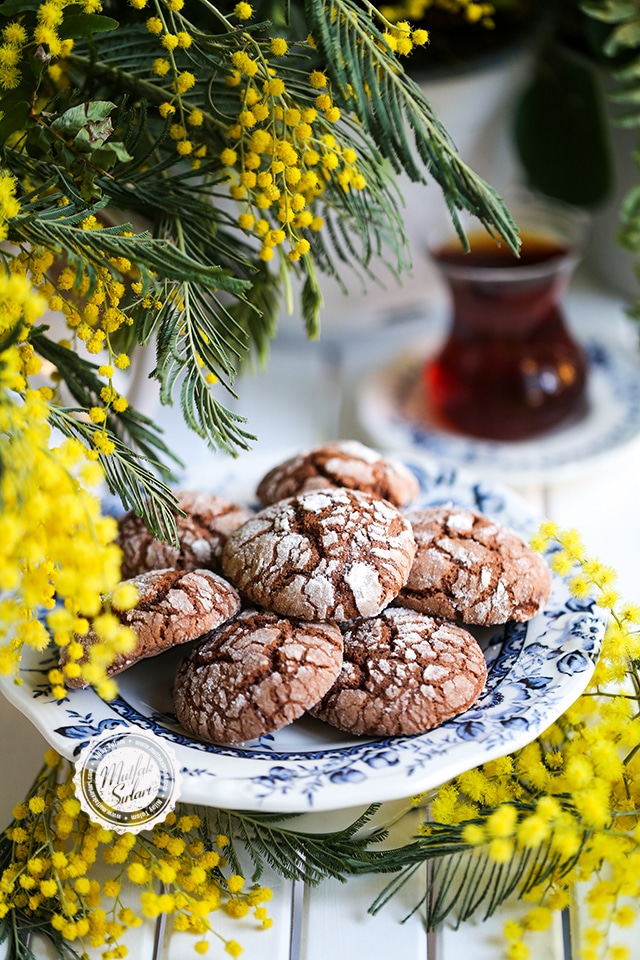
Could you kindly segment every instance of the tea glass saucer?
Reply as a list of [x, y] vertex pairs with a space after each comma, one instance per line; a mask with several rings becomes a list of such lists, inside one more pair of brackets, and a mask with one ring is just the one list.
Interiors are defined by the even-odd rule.
[[433, 341], [418, 345], [386, 366], [364, 377], [357, 389], [355, 400], [357, 423], [366, 435], [360, 438], [373, 445], [404, 453], [421, 451], [455, 464], [471, 468], [484, 476], [495, 477], [514, 484], [563, 479], [574, 476], [601, 461], [613, 452], [637, 438], [640, 433], [640, 369], [632, 356], [599, 340], [591, 338], [582, 344], [589, 361], [589, 376], [586, 414], [582, 418], [528, 441], [505, 442], [475, 438], [454, 432], [439, 423], [429, 409], [421, 382], [421, 372], [424, 362], [435, 349]]

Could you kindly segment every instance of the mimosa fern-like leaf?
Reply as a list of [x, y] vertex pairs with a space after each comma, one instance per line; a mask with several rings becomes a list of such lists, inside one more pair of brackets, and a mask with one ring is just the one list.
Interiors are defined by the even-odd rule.
[[[114, 434], [108, 433], [109, 438], [114, 444], [114, 451], [108, 455], [100, 454], [99, 459], [104, 471], [109, 490], [120, 498], [124, 509], [133, 509], [143, 520], [153, 535], [174, 544], [178, 544], [176, 522], [177, 499], [173, 492], [157, 475], [162, 465], [137, 455]], [[50, 423], [66, 436], [79, 439], [88, 446], [92, 446], [92, 437], [97, 427], [78, 419], [79, 410], [54, 406], [51, 410]]]
[[[368, 848], [384, 840], [387, 832], [378, 829], [372, 837], [360, 838], [355, 836], [371, 819], [380, 805], [373, 804], [346, 828], [337, 832], [312, 834], [295, 831], [295, 818], [279, 815], [267, 815], [221, 810], [214, 810], [207, 814], [216, 832], [223, 833], [233, 839], [235, 847], [239, 842], [255, 867], [254, 879], [259, 877], [266, 864], [289, 880], [301, 880], [313, 886], [325, 878], [344, 880], [351, 871], [351, 862], [375, 864], [379, 853]], [[240, 860], [236, 851], [229, 854], [238, 864]]]
[[[495, 191], [472, 171], [459, 157], [452, 142], [419, 87], [399, 66], [374, 18], [363, 17], [361, 7], [353, 0], [306, 0], [305, 7], [314, 38], [321, 50], [333, 83], [345, 98], [349, 98], [365, 132], [373, 139], [379, 151], [397, 171], [403, 170], [415, 181], [425, 180], [418, 157], [424, 162], [430, 174], [443, 189], [448, 208], [461, 236], [465, 236], [457, 214], [460, 209], [470, 211], [490, 230], [502, 237], [514, 251], [519, 247], [516, 226]], [[413, 144], [408, 137], [408, 128], [412, 130]]]

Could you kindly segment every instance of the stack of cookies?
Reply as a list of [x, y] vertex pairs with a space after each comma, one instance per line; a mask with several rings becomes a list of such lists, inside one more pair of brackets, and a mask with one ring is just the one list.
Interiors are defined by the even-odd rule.
[[[325, 444], [280, 464], [260, 480], [256, 491], [262, 509], [255, 513], [216, 497], [184, 493], [179, 503], [187, 516], [178, 518], [180, 549], [157, 543], [130, 513], [119, 522], [124, 571], [147, 590], [137, 608], [126, 615], [132, 627], [152, 618], [159, 625], [156, 648], [145, 626], [137, 650], [111, 672], [166, 649], [169, 634], [179, 642], [198, 636], [177, 671], [173, 693], [177, 719], [187, 731], [206, 742], [239, 743], [276, 731], [306, 712], [352, 735], [405, 735], [422, 733], [469, 708], [478, 698], [486, 681], [486, 662], [478, 643], [464, 625], [530, 620], [547, 602], [551, 584], [550, 570], [517, 534], [476, 511], [451, 505], [409, 509], [420, 490], [415, 476], [403, 465], [354, 441]], [[164, 613], [157, 616], [148, 598], [149, 583], [157, 585]], [[173, 607], [173, 627], [165, 626], [167, 608]], [[188, 630], [176, 625], [183, 618], [191, 623]]]

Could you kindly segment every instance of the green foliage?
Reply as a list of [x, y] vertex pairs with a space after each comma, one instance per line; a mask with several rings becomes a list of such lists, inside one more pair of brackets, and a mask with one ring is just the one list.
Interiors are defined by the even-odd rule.
[[253, 880], [259, 880], [266, 864], [289, 880], [301, 880], [313, 886], [329, 877], [343, 881], [351, 873], [375, 871], [385, 856], [380, 850], [370, 850], [387, 837], [386, 831], [378, 830], [368, 837], [356, 836], [375, 814], [379, 805], [373, 804], [347, 827], [339, 831], [308, 834], [295, 830], [295, 817], [240, 812], [214, 808], [200, 811], [203, 818], [209, 825], [213, 836], [217, 831], [233, 839], [225, 854], [232, 864], [241, 873], [241, 859], [237, 848], [240, 842], [244, 853], [248, 854], [254, 866]]
[[88, 201], [98, 198], [103, 194], [96, 182], [99, 175], [113, 168], [117, 162], [126, 162], [132, 159], [121, 142], [110, 140], [113, 130], [113, 124], [110, 115], [117, 105], [106, 101], [92, 101], [70, 108], [59, 115], [51, 124], [50, 129], [56, 139], [53, 144], [54, 150], [63, 165], [73, 174], [80, 158], [76, 159], [77, 155], [89, 162], [83, 164], [80, 179], [80, 191], [83, 198]]
[[[100, 404], [100, 392], [104, 384], [97, 374], [97, 365], [92, 363], [46, 336], [47, 328], [41, 327], [34, 330], [30, 339], [32, 344], [39, 354], [54, 365], [70, 393], [81, 409], [89, 409]], [[107, 417], [108, 428], [119, 440], [136, 450], [148, 460], [157, 461], [160, 474], [167, 480], [171, 479], [170, 471], [156, 458], [158, 454], [179, 463], [161, 438], [161, 431], [149, 418], [129, 407], [124, 412], [110, 411]]]
[[[235, 870], [242, 873], [242, 857], [248, 855], [254, 867], [253, 880], [259, 880], [266, 864], [288, 880], [301, 880], [314, 886], [327, 877], [344, 881], [350, 876], [370, 874], [394, 874], [371, 904], [369, 912], [376, 915], [420, 869], [428, 868], [424, 897], [414, 905], [414, 911], [423, 907], [428, 929], [433, 929], [446, 919], [461, 923], [474, 917], [484, 919], [490, 917], [510, 899], [523, 897], [552, 878], [563, 877], [571, 871], [580, 857], [582, 845], [576, 852], [562, 856], [553, 850], [552, 837], [536, 848], [519, 848], [507, 863], [499, 863], [490, 856], [487, 845], [473, 847], [462, 836], [470, 821], [457, 825], [429, 823], [425, 832], [399, 847], [380, 846], [388, 837], [388, 831], [366, 829], [379, 806], [374, 804], [345, 829], [326, 833], [307, 833], [296, 829], [296, 817], [224, 810], [215, 808], [199, 811], [211, 834], [222, 833], [233, 839], [225, 852]], [[523, 815], [533, 812], [534, 806], [525, 802], [516, 805]]]
[[395, 171], [404, 171], [415, 181], [426, 181], [425, 169], [441, 187], [451, 215], [464, 243], [464, 233], [457, 216], [457, 210], [468, 209], [490, 230], [495, 230], [516, 251], [518, 246], [516, 227], [493, 190], [470, 170], [458, 156], [450, 139], [417, 84], [399, 68], [397, 59], [391, 55], [375, 22], [363, 18], [361, 5], [351, 0], [306, 0], [306, 9], [311, 29], [336, 87], [344, 93], [364, 130], [372, 139], [381, 155], [391, 163]]
[[62, 960], [82, 960], [82, 955], [51, 926], [51, 917], [49, 913], [44, 913], [36, 919], [21, 910], [11, 916], [0, 919], [0, 945], [6, 946], [5, 960], [38, 960], [38, 956], [30, 946], [34, 937], [42, 937], [50, 946], [53, 955]]
[[[299, 289], [299, 310], [310, 338], [320, 332], [322, 275], [333, 276], [346, 292], [356, 276], [360, 285], [378, 282], [380, 257], [398, 276], [409, 267], [400, 200], [393, 175], [404, 170], [414, 180], [438, 182], [459, 231], [458, 211], [469, 210], [515, 249], [516, 228], [498, 195], [463, 163], [431, 107], [382, 38], [374, 8], [352, 0], [309, 0], [303, 5], [271, 4], [265, 20], [236, 23], [232, 5], [193, 0], [182, 12], [168, 14], [162, 29], [188, 40], [167, 50], [146, 26], [149, 11], [137, 12], [124, 0], [105, 0], [102, 12], [87, 14], [79, 3], [67, 5], [57, 34], [74, 45], [59, 62], [30, 40], [19, 47], [15, 76], [3, 90], [0, 135], [3, 167], [18, 179], [20, 212], [6, 223], [14, 250], [48, 250], [87, 284], [89, 298], [107, 274], [125, 290], [120, 305], [128, 320], [110, 335], [114, 349], [129, 351], [144, 344], [156, 354], [155, 378], [162, 404], [180, 402], [186, 424], [212, 447], [235, 453], [255, 440], [242, 419], [224, 405], [243, 366], [254, 356], [263, 364], [282, 309], [294, 309], [292, 289]], [[324, 70], [341, 121], [334, 126], [341, 148], [355, 154], [365, 189], [351, 189], [323, 171], [312, 211], [324, 221], [323, 229], [304, 232], [306, 248], [291, 260], [281, 247], [267, 265], [257, 235], [238, 225], [239, 208], [228, 196], [229, 169], [221, 160], [242, 106], [235, 86], [227, 84], [235, 54], [248, 52], [265, 78], [274, 67], [286, 90], [277, 102], [281, 108], [314, 109], [316, 92], [308, 81], [312, 69]], [[157, 515], [155, 529], [166, 528], [166, 503], [148, 480], [149, 471], [167, 479], [167, 451], [150, 424], [131, 410], [124, 415], [109, 414], [107, 430], [118, 441], [118, 468], [110, 470], [109, 481], [125, 502]], [[101, 393], [93, 365], [72, 362], [40, 332], [32, 345], [62, 365], [61, 373], [81, 411]], [[40, 3], [5, 0], [0, 6], [0, 27], [17, 20], [31, 38]], [[270, 44], [273, 33], [289, 35], [289, 53], [274, 59]], [[275, 210], [253, 212], [278, 233], [281, 225]], [[134, 295], [131, 276], [124, 264], [133, 265], [143, 292]], [[68, 430], [75, 414], [66, 409], [60, 416]], [[197, 163], [192, 162], [190, 137], [199, 148]], [[320, 116], [318, 134], [334, 128]], [[153, 62], [165, 57], [167, 70], [157, 72]], [[93, 215], [102, 229], [86, 228]], [[178, 78], [191, 78], [178, 94]], [[145, 490], [152, 503], [143, 508]], [[187, 121], [198, 113], [197, 127]], [[89, 443], [92, 435], [77, 427]]]
[[[109, 489], [120, 497], [125, 510], [132, 509], [141, 517], [154, 536], [176, 545], [178, 541], [175, 518], [177, 506], [176, 495], [159, 477], [166, 469], [161, 462], [140, 456], [129, 446], [119, 439], [115, 433], [108, 432], [108, 437], [116, 444], [113, 454], [99, 456]], [[88, 446], [92, 446], [92, 438], [95, 428], [77, 416], [83, 409], [58, 406], [53, 409], [50, 422], [66, 436], [81, 440]]]
[[590, 16], [605, 23], [613, 26], [603, 46], [604, 54], [609, 57], [614, 57], [629, 50], [636, 51], [640, 46], [640, 11], [636, 3], [628, 0], [609, 0], [605, 3], [585, 3], [583, 9]]
[[66, 9], [60, 34], [63, 39], [77, 39], [91, 36], [98, 33], [111, 32], [119, 26], [118, 21], [110, 17], [94, 14], [83, 13], [81, 6], [75, 7], [80, 13], [72, 13], [73, 6]]
[[[531, 186], [546, 194], [582, 206], [595, 208], [611, 196], [615, 173], [615, 160], [611, 148], [610, 124], [634, 130], [640, 129], [640, 6], [636, 0], [564, 0], [560, 5], [549, 5], [549, 22], [544, 44], [539, 52], [533, 77], [517, 109], [514, 138]], [[623, 201], [619, 210], [620, 227], [617, 238], [622, 246], [640, 258], [640, 188], [633, 187]], [[629, 308], [631, 317], [640, 318], [639, 302]]]
[[640, 9], [636, 3], [622, 2], [618, 0], [610, 0], [604, 4], [589, 3], [585, 5], [585, 11], [592, 17], [607, 25], [609, 31], [605, 36], [603, 44], [603, 52], [614, 64], [612, 72], [616, 87], [610, 95], [611, 101], [622, 105], [623, 109], [616, 114], [616, 124], [625, 127], [640, 128]]
[[463, 840], [463, 826], [430, 823], [428, 835], [417, 837], [413, 843], [384, 853], [377, 865], [380, 870], [393, 871], [397, 873], [376, 898], [369, 909], [372, 914], [378, 913], [411, 877], [420, 866], [429, 865], [424, 897], [414, 908], [424, 907], [428, 929], [435, 929], [445, 918], [458, 924], [474, 918], [486, 920], [508, 901], [514, 898], [522, 898], [551, 878], [566, 875], [579, 859], [579, 853], [562, 858], [551, 850], [550, 841], [535, 848], [519, 849], [507, 863], [498, 863], [490, 857], [486, 846], [472, 847]]
[[593, 63], [566, 47], [553, 45], [545, 49], [537, 61], [534, 76], [519, 102], [514, 125], [515, 142], [532, 187], [549, 196], [581, 206], [594, 206], [606, 199], [612, 187], [613, 167], [607, 127], [604, 99], [598, 74]]
[[[621, 108], [616, 114], [615, 124], [632, 129], [640, 129], [640, 8], [635, 0], [606, 0], [599, 2], [584, 3], [584, 11], [591, 17], [606, 25], [609, 30], [603, 45], [604, 52], [614, 63], [612, 74], [616, 86], [609, 98]], [[621, 245], [640, 260], [640, 186], [634, 186], [624, 198], [619, 212], [620, 226], [618, 238]], [[629, 308], [629, 315], [635, 319], [640, 319], [640, 300]]]
[[11, 17], [19, 14], [23, 14], [29, 11], [36, 11], [40, 4], [39, 0], [5, 0], [0, 5], [0, 15], [7, 17]]
[[254, 437], [237, 426], [245, 421], [227, 410], [213, 398], [207, 382], [201, 370], [202, 364], [213, 373], [231, 393], [236, 366], [233, 359], [239, 360], [246, 349], [245, 333], [222, 303], [214, 297], [207, 301], [203, 300], [191, 284], [184, 283], [181, 288], [184, 304], [184, 310], [178, 322], [172, 309], [164, 312], [157, 335], [158, 364], [154, 373], [161, 383], [160, 397], [163, 403], [171, 403], [174, 386], [182, 375], [180, 391], [181, 406], [187, 425], [212, 445], [233, 453], [234, 445], [246, 448]]
[[[343, 830], [323, 833], [306, 833], [295, 830], [296, 817], [242, 812], [212, 808], [197, 808], [202, 822], [201, 832], [206, 848], [216, 849], [216, 834], [224, 834], [231, 841], [223, 852], [233, 871], [244, 875], [247, 855], [253, 865], [252, 882], [259, 882], [267, 865], [288, 880], [301, 880], [313, 886], [328, 878], [344, 881], [352, 875], [394, 873], [393, 877], [371, 904], [369, 913], [377, 914], [420, 868], [428, 868], [424, 899], [413, 909], [424, 908], [427, 928], [433, 929], [446, 918], [459, 924], [473, 917], [488, 918], [513, 896], [523, 896], [549, 878], [568, 872], [575, 864], [578, 855], [568, 856], [562, 864], [558, 856], [550, 854], [548, 846], [522, 851], [507, 864], [501, 865], [490, 859], [485, 849], [470, 847], [462, 838], [463, 827], [432, 824], [428, 835], [414, 838], [401, 847], [385, 849], [379, 845], [388, 838], [385, 829], [362, 835], [379, 806], [374, 804]], [[0, 923], [0, 940], [8, 943], [9, 955], [17, 960], [33, 960], [25, 940], [26, 929], [48, 936], [59, 958], [76, 957], [73, 947], [49, 926], [49, 913], [43, 911], [35, 918], [12, 910]], [[11, 843], [4, 834], [0, 839], [0, 872], [11, 860]], [[190, 814], [192, 808], [184, 807], [179, 813]]]

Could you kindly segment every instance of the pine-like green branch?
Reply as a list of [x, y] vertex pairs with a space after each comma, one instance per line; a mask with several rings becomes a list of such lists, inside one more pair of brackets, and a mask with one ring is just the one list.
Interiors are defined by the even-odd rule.
[[[383, 853], [369, 849], [386, 838], [387, 832], [379, 829], [370, 837], [357, 837], [358, 833], [371, 819], [380, 805], [374, 804], [345, 829], [329, 833], [307, 834], [295, 830], [295, 817], [291, 826], [291, 818], [279, 815], [265, 815], [218, 809], [202, 811], [210, 832], [226, 834], [233, 841], [227, 855], [239, 866], [240, 858], [235, 846], [239, 842], [254, 864], [256, 880], [267, 865], [289, 880], [301, 880], [313, 886], [328, 877], [344, 881], [350, 873], [376, 867]], [[282, 825], [281, 820], [288, 820], [286, 827]]]
[[[53, 364], [70, 393], [81, 409], [87, 410], [100, 404], [100, 393], [105, 383], [97, 376], [97, 366], [75, 352], [46, 337], [46, 326], [32, 329], [30, 341], [40, 356]], [[142, 455], [145, 459], [155, 464], [160, 475], [167, 481], [171, 479], [171, 468], [158, 459], [159, 455], [181, 465], [179, 460], [162, 439], [162, 431], [147, 417], [130, 406], [124, 411], [117, 413], [112, 408], [108, 411], [106, 424], [112, 434]]]
[[[110, 491], [120, 499], [124, 509], [132, 509], [141, 517], [153, 535], [177, 546], [178, 540], [176, 523], [177, 499], [174, 493], [157, 475], [163, 468], [160, 463], [138, 455], [114, 434], [107, 431], [108, 437], [114, 444], [115, 450], [109, 455], [100, 454], [99, 459], [104, 471], [107, 485]], [[84, 411], [80, 408], [68, 408], [52, 406], [49, 421], [66, 436], [81, 440], [88, 447], [93, 447], [93, 435], [97, 427], [77, 418]]]
[[477, 176], [459, 157], [452, 142], [417, 84], [405, 74], [386, 44], [382, 33], [371, 18], [363, 16], [362, 6], [352, 0], [306, 0], [305, 7], [310, 26], [334, 85], [346, 101], [351, 103], [364, 129], [396, 171], [404, 170], [413, 181], [425, 181], [425, 173], [418, 160], [423, 161], [429, 173], [441, 187], [451, 216], [462, 239], [464, 234], [458, 215], [459, 210], [471, 211], [490, 231], [494, 231], [516, 252], [519, 247], [517, 228], [494, 189]]
[[446, 919], [461, 923], [474, 917], [488, 918], [513, 897], [519, 898], [569, 873], [578, 861], [588, 837], [586, 829], [579, 850], [562, 856], [553, 845], [553, 834], [536, 848], [518, 848], [507, 863], [499, 863], [490, 854], [488, 845], [472, 846], [463, 836], [467, 823], [452, 825], [429, 823], [427, 832], [399, 847], [384, 850], [379, 845], [388, 835], [381, 829], [368, 836], [358, 835], [375, 813], [378, 805], [373, 805], [347, 828], [332, 833], [310, 834], [295, 830], [295, 817], [212, 809], [203, 812], [206, 838], [222, 832], [232, 840], [226, 856], [239, 872], [242, 868], [241, 850], [248, 854], [255, 869], [254, 879], [258, 879], [267, 865], [289, 880], [303, 880], [313, 886], [326, 878], [345, 880], [350, 876], [369, 874], [395, 874], [371, 904], [370, 913], [377, 914], [407, 884], [419, 869], [426, 869], [424, 894], [413, 909], [424, 909], [428, 928], [433, 929]]

